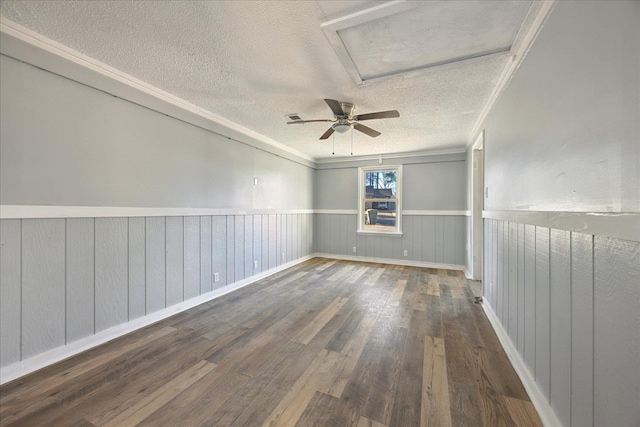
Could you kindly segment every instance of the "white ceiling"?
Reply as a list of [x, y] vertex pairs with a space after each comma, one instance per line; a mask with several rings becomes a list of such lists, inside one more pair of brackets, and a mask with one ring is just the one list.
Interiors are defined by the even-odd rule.
[[[329, 98], [356, 103], [356, 114], [393, 109], [400, 111], [400, 118], [369, 121], [365, 124], [383, 133], [375, 140], [358, 132], [353, 133], [354, 155], [364, 155], [464, 148], [479, 117], [509, 60], [509, 56], [495, 53], [509, 51], [531, 8], [532, 1], [442, 1], [409, 3], [369, 1], [78, 1], [5, 1], [1, 3], [0, 11], [6, 18], [218, 115], [317, 159], [331, 157], [331, 139], [323, 142], [318, 139], [328, 127], [327, 123], [287, 126], [285, 114], [298, 113], [305, 119], [332, 118], [332, 113], [322, 99]], [[351, 138], [348, 134], [335, 134], [336, 156], [349, 155]], [[432, 66], [463, 59], [447, 66]]]

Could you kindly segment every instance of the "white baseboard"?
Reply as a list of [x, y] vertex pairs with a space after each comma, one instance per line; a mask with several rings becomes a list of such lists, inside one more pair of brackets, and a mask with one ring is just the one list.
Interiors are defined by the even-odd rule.
[[336, 254], [320, 253], [316, 253], [312, 256], [317, 257], [353, 261], [377, 263], [396, 265], [400, 265], [420, 267], [456, 270], [464, 271], [465, 267], [461, 265], [447, 264], [436, 263], [407, 260], [403, 260], [383, 258], [356, 256]]
[[0, 385], [14, 380], [80, 353], [144, 327], [150, 325], [196, 306], [215, 299], [305, 261], [312, 259], [316, 255], [309, 255], [279, 266], [246, 279], [241, 280], [223, 288], [218, 289], [147, 315], [113, 327], [95, 334], [78, 340], [63, 346], [55, 348], [19, 362], [0, 368]]
[[544, 395], [535, 382], [534, 378], [529, 371], [524, 361], [513, 344], [506, 331], [500, 322], [496, 314], [488, 304], [482, 302], [482, 306], [506, 353], [521, 381], [539, 415], [544, 426], [551, 427], [562, 426], [562, 425], [552, 409], [548, 400]]
[[464, 265], [462, 270], [465, 275], [465, 277], [469, 280], [473, 280], [473, 276], [472, 275], [469, 271], [466, 266], [465, 267]]

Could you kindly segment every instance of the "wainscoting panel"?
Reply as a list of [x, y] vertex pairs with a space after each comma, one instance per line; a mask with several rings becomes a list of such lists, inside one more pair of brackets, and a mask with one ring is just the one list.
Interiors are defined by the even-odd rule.
[[550, 389], [550, 295], [549, 258], [550, 254], [549, 247], [549, 229], [542, 227], [536, 227], [536, 280], [535, 284], [536, 290], [536, 359], [535, 378], [537, 383], [545, 396], [548, 398]]
[[536, 234], [535, 226], [526, 224], [524, 238], [524, 331], [524, 361], [530, 372], [535, 375], [536, 341], [536, 288], [535, 284], [536, 260], [535, 256], [536, 252]]
[[97, 333], [128, 320], [128, 218], [95, 218], [95, 329]]
[[67, 220], [66, 235], [66, 320], [66, 340], [73, 341], [95, 333], [94, 314], [94, 294], [92, 286], [86, 286], [87, 283], [93, 283], [95, 275], [94, 264], [95, 257], [94, 250], [95, 246], [94, 233], [94, 218], [74, 218]]
[[593, 280], [593, 236], [579, 233], [572, 233], [571, 238], [571, 328], [571, 370], [570, 374], [572, 391], [571, 398], [571, 418], [573, 426], [593, 426], [593, 369], [594, 365], [593, 328], [593, 299], [594, 295]]
[[594, 407], [594, 425], [638, 425], [640, 421], [640, 346], [640, 243], [595, 235], [593, 252], [594, 290]]
[[1, 254], [0, 271], [1, 287], [0, 362], [6, 367], [95, 334], [175, 305], [286, 263], [310, 255], [313, 244], [313, 214], [307, 213], [277, 214], [147, 217], [26, 219], [0, 219]]
[[166, 281], [165, 276], [166, 270], [165, 266], [166, 258], [165, 243], [166, 245], [165, 217], [146, 217], [146, 241], [145, 245], [146, 261], [146, 314], [149, 314], [165, 307], [166, 299]]
[[[129, 283], [129, 312], [128, 317], [130, 320], [145, 316], [147, 311], [146, 306], [146, 228], [144, 217], [129, 217], [129, 275], [128, 279]], [[85, 283], [85, 287], [91, 289]]]
[[21, 299], [22, 295], [21, 282], [21, 245], [22, 221], [14, 219], [0, 220], [0, 336], [1, 340], [0, 351], [0, 364], [7, 365], [21, 360]]
[[[467, 221], [465, 215], [405, 215], [402, 219], [402, 236], [367, 235], [357, 234], [357, 215], [341, 213], [315, 213], [316, 252], [337, 255], [353, 256], [456, 265], [461, 266], [465, 265], [466, 237]], [[356, 252], [352, 252], [355, 246]], [[407, 255], [403, 255], [406, 249]]]
[[200, 242], [201, 234], [201, 217], [195, 216], [193, 217], [184, 217], [184, 239], [183, 248], [184, 252], [183, 261], [184, 286], [183, 297], [183, 301], [201, 295], [200, 285], [201, 286], [200, 276], [201, 272], [201, 256], [200, 252], [201, 246]]
[[[212, 216], [213, 237], [212, 244], [212, 281], [213, 289], [217, 289], [225, 286], [229, 283], [227, 275], [227, 233], [233, 231], [227, 229], [227, 216]], [[218, 273], [218, 280], [216, 283], [214, 273]]]
[[166, 306], [168, 307], [183, 301], [184, 294], [184, 217], [166, 217]]
[[54, 347], [64, 345], [66, 328], [65, 297], [65, 259], [66, 221], [62, 219], [45, 219], [41, 220], [32, 219], [22, 221], [22, 254], [21, 258], [22, 266], [21, 270], [22, 282], [21, 308], [22, 336], [22, 357], [27, 358]]
[[213, 255], [213, 246], [212, 241], [213, 237], [212, 220], [212, 216], [200, 216], [200, 249], [199, 253], [200, 259], [200, 294], [205, 294], [213, 289], [212, 283]]
[[543, 399], [563, 426], [636, 425], [640, 420], [640, 277], [640, 242], [485, 217], [485, 243], [484, 280], [485, 304], [489, 305], [506, 333], [520, 365]]

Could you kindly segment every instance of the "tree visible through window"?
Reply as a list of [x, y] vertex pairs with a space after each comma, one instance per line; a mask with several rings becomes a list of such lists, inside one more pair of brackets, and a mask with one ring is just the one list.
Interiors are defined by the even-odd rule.
[[399, 203], [400, 167], [387, 167], [383, 168], [360, 168], [360, 186], [359, 221], [359, 231], [372, 232], [400, 232], [400, 208]]

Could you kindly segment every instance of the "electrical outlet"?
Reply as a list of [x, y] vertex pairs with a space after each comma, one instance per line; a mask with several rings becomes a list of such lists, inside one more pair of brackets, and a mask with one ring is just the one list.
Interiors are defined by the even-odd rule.
[[219, 281], [220, 280], [219, 277], [219, 273], [217, 272], [215, 273], [214, 274], [214, 283]]
[[355, 253], [357, 252], [356, 246], [355, 245], [352, 249], [352, 252]]
[[256, 260], [254, 260], [254, 269], [257, 269], [258, 267], [258, 261]]
[[285, 261], [285, 252], [282, 252], [282, 261]]
[[486, 198], [488, 198], [489, 194], [489, 188], [487, 187], [485, 187], [484, 196]]
[[404, 257], [408, 256], [408, 250], [404, 250], [403, 252], [403, 256], [406, 256]]

